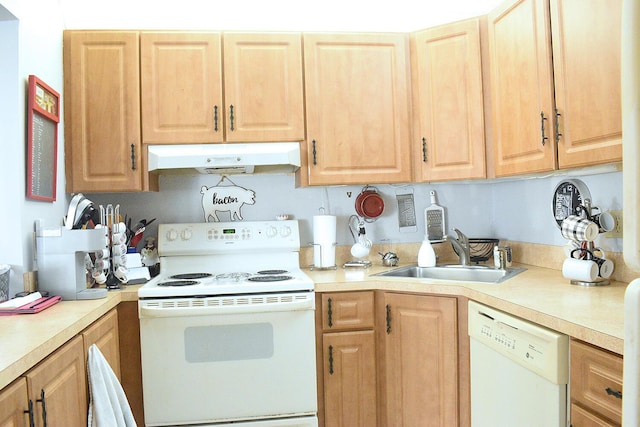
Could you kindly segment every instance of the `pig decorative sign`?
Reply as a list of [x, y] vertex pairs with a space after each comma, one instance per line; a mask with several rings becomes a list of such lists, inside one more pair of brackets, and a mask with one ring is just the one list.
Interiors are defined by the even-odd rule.
[[210, 217], [216, 222], [220, 221], [217, 212], [229, 212], [231, 221], [239, 220], [243, 220], [240, 210], [244, 204], [254, 205], [255, 201], [255, 192], [235, 185], [231, 186], [214, 186], [210, 187], [202, 186], [200, 192], [202, 195], [202, 204], [205, 218], [205, 222], [209, 222]]

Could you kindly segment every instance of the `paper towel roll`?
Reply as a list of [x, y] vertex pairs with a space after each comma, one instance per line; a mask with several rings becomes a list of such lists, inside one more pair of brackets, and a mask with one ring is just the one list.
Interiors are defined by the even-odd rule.
[[313, 217], [313, 228], [314, 260], [314, 266], [322, 268], [332, 267], [335, 266], [336, 222], [336, 216], [330, 215], [317, 215]]

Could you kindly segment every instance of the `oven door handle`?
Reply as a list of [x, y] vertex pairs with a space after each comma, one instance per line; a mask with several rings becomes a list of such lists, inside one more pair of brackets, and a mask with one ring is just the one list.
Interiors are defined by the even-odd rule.
[[207, 306], [179, 307], [175, 308], [171, 307], [147, 307], [143, 306], [139, 307], [139, 318], [194, 316], [223, 314], [244, 314], [270, 312], [280, 312], [293, 311], [314, 310], [313, 298], [308, 300], [291, 302], [284, 302], [264, 304], [230, 305], [232, 306]]

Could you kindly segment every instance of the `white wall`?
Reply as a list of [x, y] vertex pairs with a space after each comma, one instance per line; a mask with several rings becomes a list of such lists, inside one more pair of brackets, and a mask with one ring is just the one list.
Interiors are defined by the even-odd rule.
[[28, 76], [33, 73], [61, 94], [63, 87], [62, 64], [62, 20], [58, 4], [49, 0], [0, 0], [0, 38], [3, 42], [0, 47], [2, 62], [0, 74], [0, 88], [3, 101], [0, 105], [0, 121], [2, 152], [0, 167], [0, 177], [2, 184], [0, 188], [0, 234], [2, 238], [0, 248], [0, 262], [12, 265], [11, 280], [11, 294], [22, 290], [22, 272], [33, 269], [33, 231], [35, 219], [43, 219], [46, 224], [59, 224], [66, 209], [67, 199], [64, 189], [63, 124], [58, 127], [58, 168], [56, 202], [51, 203], [26, 199], [26, 105]]

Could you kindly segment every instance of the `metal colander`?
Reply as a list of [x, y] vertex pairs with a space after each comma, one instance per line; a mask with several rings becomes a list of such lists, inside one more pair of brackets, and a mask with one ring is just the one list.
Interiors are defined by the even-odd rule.
[[[470, 253], [470, 260], [477, 263], [486, 261], [492, 257], [493, 253], [493, 248], [499, 244], [499, 239], [491, 238], [468, 238], [469, 247]], [[454, 245], [453, 247], [455, 252], [459, 255]]]

